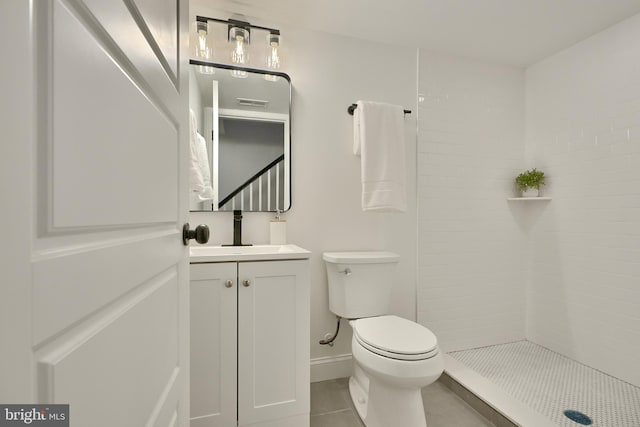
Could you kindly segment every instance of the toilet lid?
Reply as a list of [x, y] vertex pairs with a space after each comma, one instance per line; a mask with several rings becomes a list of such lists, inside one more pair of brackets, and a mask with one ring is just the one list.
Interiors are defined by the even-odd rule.
[[414, 322], [392, 315], [360, 319], [352, 323], [356, 340], [364, 347], [382, 356], [408, 360], [417, 360], [431, 357], [437, 353], [437, 338], [429, 329]]

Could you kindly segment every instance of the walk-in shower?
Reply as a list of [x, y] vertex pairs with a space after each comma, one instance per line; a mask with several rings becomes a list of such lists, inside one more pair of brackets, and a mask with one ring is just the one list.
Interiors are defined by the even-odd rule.
[[[640, 15], [636, 15], [549, 57], [521, 69], [420, 50], [418, 80], [418, 158], [417, 162], [418, 248], [417, 320], [434, 332], [447, 356], [445, 372], [502, 411], [513, 412], [524, 426], [640, 426], [640, 193], [640, 82], [637, 71], [640, 67]], [[548, 177], [544, 192], [545, 200], [515, 201], [514, 176], [535, 166]]]

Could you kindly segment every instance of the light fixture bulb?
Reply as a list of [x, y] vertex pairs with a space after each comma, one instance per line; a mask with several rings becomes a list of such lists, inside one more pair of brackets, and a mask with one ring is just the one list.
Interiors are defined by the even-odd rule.
[[[231, 49], [231, 64], [238, 66], [245, 66], [249, 63], [248, 48], [250, 32], [247, 29], [239, 27], [231, 27], [229, 33], [229, 40], [232, 46]], [[238, 78], [244, 78], [248, 77], [248, 72], [241, 70], [231, 70], [231, 76]]]
[[[196, 28], [195, 53], [195, 58], [202, 61], [212, 61], [212, 51], [207, 41], [208, 31], [208, 22], [196, 21]], [[204, 74], [214, 74], [215, 72], [213, 67], [199, 65], [197, 68], [197, 72]]]
[[[269, 50], [266, 59], [266, 68], [272, 70], [276, 71], [280, 69], [281, 65], [281, 61], [279, 53], [280, 39], [279, 34], [272, 33], [268, 35], [267, 39], [269, 46]], [[265, 80], [272, 81], [276, 81], [280, 78], [278, 76], [269, 74], [264, 75]]]
[[239, 65], [244, 65], [246, 62], [246, 55], [244, 45], [244, 37], [241, 35], [236, 35], [235, 40], [235, 48], [232, 52], [232, 63]]

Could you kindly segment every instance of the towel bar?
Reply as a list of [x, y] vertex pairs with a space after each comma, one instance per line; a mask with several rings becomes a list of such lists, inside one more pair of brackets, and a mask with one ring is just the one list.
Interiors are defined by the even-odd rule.
[[[357, 104], [352, 104], [348, 107], [348, 111], [347, 109], [349, 115], [353, 115], [354, 114], [354, 110], [357, 108]], [[404, 109], [404, 114], [411, 114], [411, 110]]]

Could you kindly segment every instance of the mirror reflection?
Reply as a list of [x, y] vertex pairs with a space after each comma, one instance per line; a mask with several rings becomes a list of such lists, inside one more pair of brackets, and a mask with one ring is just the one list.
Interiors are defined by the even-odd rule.
[[260, 70], [208, 63], [192, 60], [190, 67], [190, 88], [189, 95], [190, 117], [190, 140], [191, 158], [189, 174], [189, 202], [191, 211], [287, 211], [290, 207], [290, 108], [291, 90], [290, 79], [285, 73], [270, 73]]

